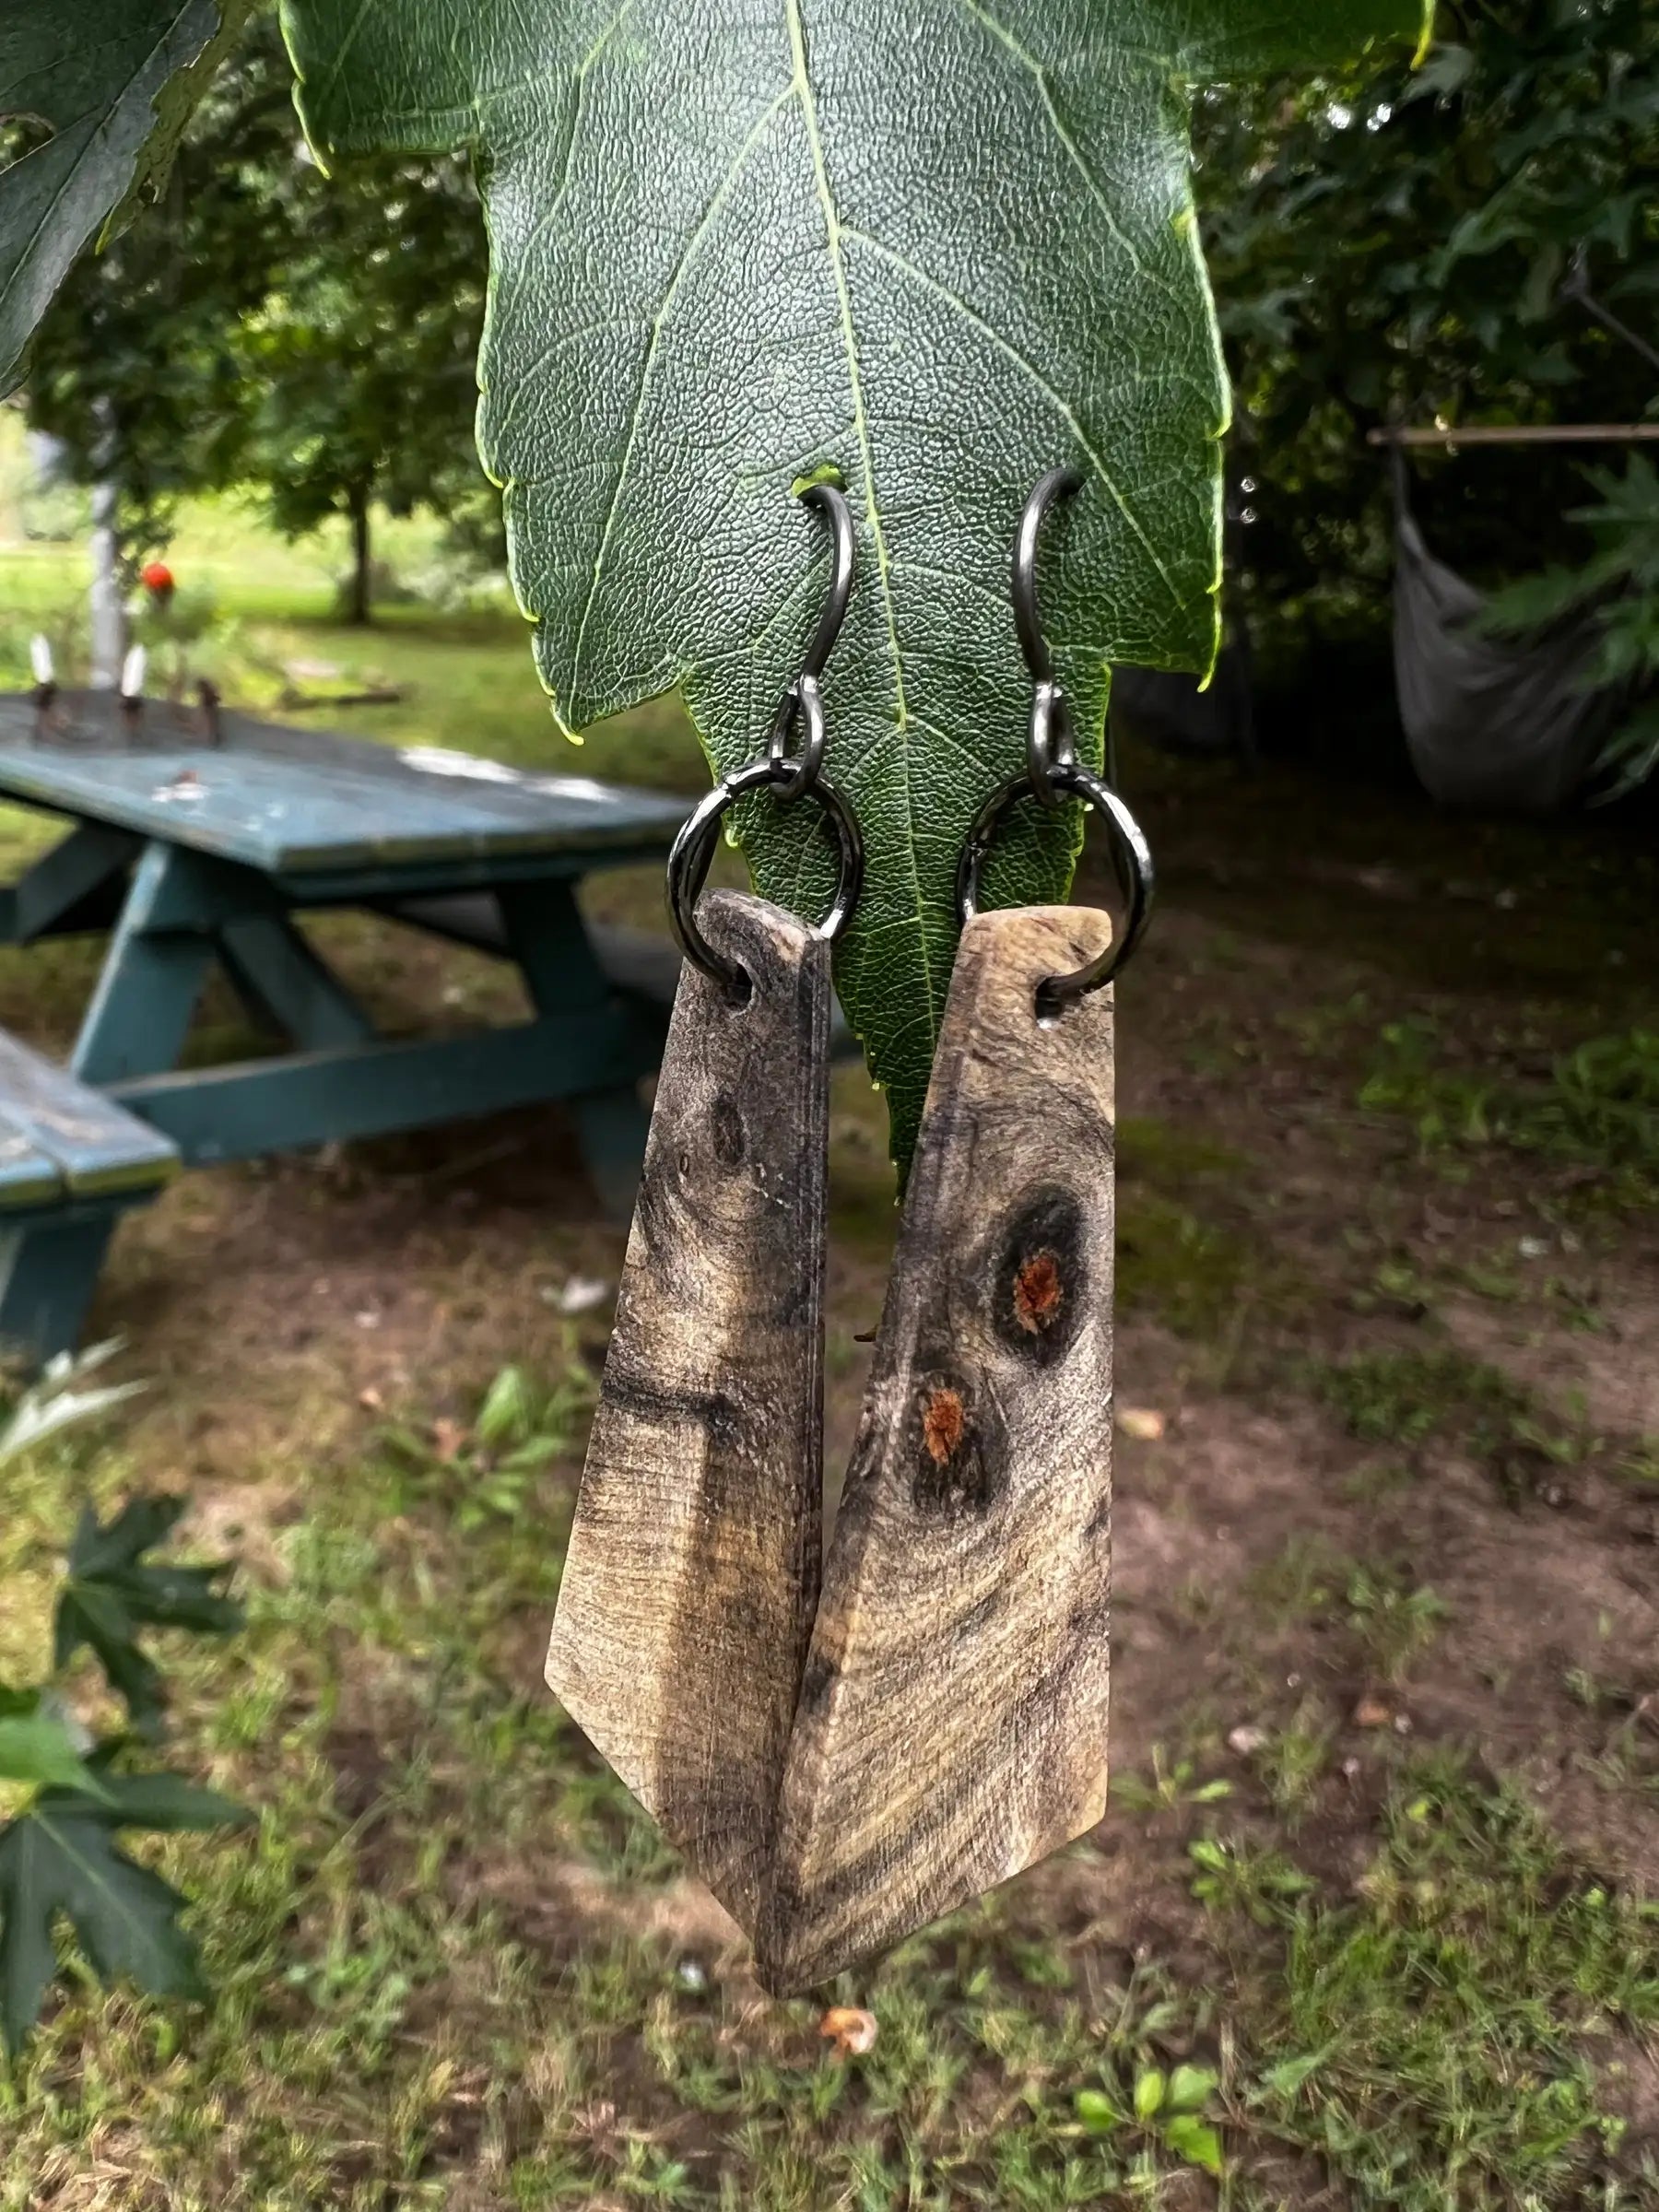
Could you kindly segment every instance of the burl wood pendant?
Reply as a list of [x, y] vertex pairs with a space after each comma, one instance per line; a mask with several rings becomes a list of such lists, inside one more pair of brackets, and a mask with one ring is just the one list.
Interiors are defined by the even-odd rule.
[[761, 1979], [779, 1994], [808, 1986], [1011, 1877], [1096, 1823], [1104, 1809], [1108, 1703], [1113, 1213], [1112, 1040], [1110, 993], [1088, 996], [1045, 1025], [1034, 1012], [1039, 983], [1102, 952], [1111, 923], [1093, 909], [1022, 909], [977, 916], [961, 940], [853, 1461], [818, 1590], [828, 955], [807, 928], [762, 900], [724, 893], [704, 900], [704, 929], [754, 980], [741, 1012], [688, 966], [670, 1033], [612, 1344], [555, 1626], [547, 1678], [569, 1710], [753, 1939]]

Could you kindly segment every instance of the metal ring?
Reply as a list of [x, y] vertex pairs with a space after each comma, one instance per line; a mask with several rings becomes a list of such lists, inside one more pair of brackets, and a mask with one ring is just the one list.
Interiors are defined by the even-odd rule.
[[[700, 928], [695, 911], [712, 863], [721, 819], [736, 799], [766, 787], [781, 794], [795, 775], [793, 762], [776, 763], [769, 758], [759, 759], [722, 780], [700, 803], [677, 833], [667, 864], [668, 905], [672, 929], [684, 955], [735, 1001], [746, 1000], [752, 986], [747, 971], [714, 950]], [[821, 775], [806, 788], [822, 806], [834, 830], [840, 849], [840, 875], [834, 900], [815, 933], [832, 945], [846, 928], [863, 887], [864, 847], [856, 818], [835, 786]]]
[[[1114, 865], [1128, 908], [1121, 935], [1114, 927], [1112, 943], [1095, 960], [1070, 973], [1043, 979], [1036, 994], [1039, 1018], [1051, 1018], [1070, 1004], [1111, 982], [1127, 963], [1147, 930], [1156, 889], [1155, 867], [1146, 836], [1122, 799], [1102, 780], [1075, 761], [1054, 763], [1050, 775], [1054, 789], [1084, 802], [1105, 818], [1114, 832]], [[980, 875], [1004, 818], [1015, 805], [1033, 794], [1024, 774], [1003, 785], [982, 807], [970, 830], [959, 865], [957, 888], [958, 918], [964, 928], [979, 911]]]
[[[782, 697], [769, 737], [767, 759], [772, 768], [790, 771], [777, 788], [776, 798], [779, 806], [789, 806], [819, 778], [826, 745], [826, 722], [821, 688], [818, 677], [806, 670]], [[801, 753], [792, 756], [784, 751], [789, 732], [803, 713], [806, 721], [806, 734]]]
[[1059, 685], [1050, 679], [1042, 679], [1035, 687], [1027, 748], [1027, 779], [1033, 796], [1050, 812], [1057, 810], [1061, 802], [1053, 782], [1054, 771], [1077, 765], [1075, 735], [1065, 696]]

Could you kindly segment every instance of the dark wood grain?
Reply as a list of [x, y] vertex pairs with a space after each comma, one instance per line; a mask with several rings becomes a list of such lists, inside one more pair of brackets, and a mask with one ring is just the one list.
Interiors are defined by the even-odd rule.
[[1110, 938], [1108, 917], [1088, 909], [997, 912], [971, 922], [961, 941], [857, 1441], [830, 1547], [783, 1787], [770, 1877], [754, 1936], [763, 1979], [779, 1992], [810, 1985], [1003, 1881], [1095, 1824], [1105, 1807], [1107, 1735], [1113, 1245], [1113, 1065], [1111, 993], [1099, 994], [1042, 1026], [1032, 1003], [1041, 978], [1094, 958]]
[[737, 1009], [688, 964], [683, 972], [668, 1036], [610, 1348], [554, 1626], [547, 1679], [568, 1710], [724, 1904], [747, 1928], [755, 1925], [800, 1676], [816, 1605], [820, 1558], [822, 1349], [830, 971], [828, 947], [792, 915], [749, 895], [716, 892], [699, 910], [710, 940], [749, 972], [753, 994]]

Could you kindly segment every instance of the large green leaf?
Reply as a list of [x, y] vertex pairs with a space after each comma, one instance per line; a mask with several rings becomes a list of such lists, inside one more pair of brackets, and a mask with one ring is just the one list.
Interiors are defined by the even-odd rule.
[[[1112, 660], [1205, 668], [1213, 654], [1218, 555], [1218, 449], [1228, 406], [1189, 192], [1189, 97], [1199, 81], [1347, 56], [1371, 41], [1419, 38], [1425, 0], [284, 0], [307, 128], [319, 150], [476, 148], [493, 241], [493, 308], [481, 366], [483, 453], [506, 490], [515, 579], [559, 719], [571, 729], [679, 684], [718, 769], [754, 755], [811, 628], [824, 551], [791, 486], [827, 462], [839, 467], [859, 515], [864, 581], [829, 682], [831, 768], [855, 800], [869, 844], [869, 888], [837, 968], [843, 1002], [891, 1096], [897, 1153], [909, 1151], [954, 953], [951, 881], [964, 830], [983, 795], [1020, 765], [1029, 700], [1006, 594], [1008, 550], [1022, 500], [1043, 469], [1070, 459], [1086, 472], [1086, 492], [1052, 531], [1043, 582], [1058, 659], [1097, 759]], [[806, 818], [756, 801], [742, 831], [760, 887], [799, 909], [823, 898], [828, 857]], [[1002, 900], [1065, 893], [1076, 829], [1022, 809], [992, 893]]]
[[36, 1688], [21, 1692], [0, 1683], [0, 1782], [33, 1787], [57, 1785], [100, 1794], [100, 1784], [83, 1760], [65, 1716]]
[[0, 11], [0, 118], [43, 125], [53, 134], [0, 173], [0, 394], [17, 382], [27, 341], [77, 253], [131, 194], [157, 186], [200, 88], [248, 14], [254, 0], [6, 0]]
[[149, 1497], [132, 1500], [106, 1527], [88, 1507], [72, 1541], [55, 1617], [54, 1665], [61, 1670], [82, 1645], [90, 1648], [138, 1727], [152, 1732], [159, 1723], [165, 1701], [160, 1674], [136, 1640], [145, 1626], [177, 1627], [199, 1633], [225, 1634], [241, 1626], [242, 1608], [217, 1588], [229, 1570], [226, 1565], [185, 1566], [148, 1562], [144, 1556], [171, 1533], [186, 1505], [180, 1498]]
[[153, 1994], [205, 1994], [194, 1946], [178, 1923], [185, 1900], [169, 1884], [116, 1848], [114, 1831], [130, 1826], [163, 1830], [208, 1828], [241, 1821], [247, 1816], [227, 1800], [164, 1775], [120, 1776], [105, 1772], [99, 1779], [108, 1797], [98, 1800], [76, 1790], [43, 1790], [29, 1811], [0, 1830], [0, 2035], [14, 2053], [31, 2030], [56, 1965], [54, 1924], [61, 1915], [69, 1921], [91, 1966], [105, 1982], [125, 1974]]

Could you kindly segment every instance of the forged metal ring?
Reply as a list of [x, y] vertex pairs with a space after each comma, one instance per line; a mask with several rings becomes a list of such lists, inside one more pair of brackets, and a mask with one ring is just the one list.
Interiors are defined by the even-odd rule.
[[[684, 955], [735, 1001], [747, 998], [751, 984], [745, 971], [715, 951], [701, 932], [694, 912], [712, 864], [720, 821], [737, 798], [768, 787], [782, 795], [796, 776], [796, 762], [763, 758], [723, 779], [701, 801], [679, 830], [670, 853], [667, 868], [668, 907], [672, 929]], [[840, 849], [840, 877], [831, 907], [816, 927], [817, 935], [832, 945], [843, 932], [858, 901], [864, 876], [864, 847], [856, 818], [833, 784], [821, 775], [806, 787], [831, 822]]]
[[[1123, 800], [1100, 778], [1075, 761], [1054, 762], [1050, 779], [1054, 791], [1079, 799], [1103, 816], [1113, 831], [1114, 865], [1128, 907], [1121, 935], [1114, 927], [1112, 943], [1093, 961], [1068, 974], [1044, 978], [1037, 994], [1039, 1017], [1051, 1018], [1074, 1002], [1109, 983], [1124, 969], [1145, 933], [1155, 895], [1155, 867], [1146, 837]], [[1003, 819], [1015, 805], [1033, 795], [1028, 777], [1022, 773], [996, 791], [982, 807], [970, 830], [959, 865], [957, 888], [958, 918], [964, 928], [979, 911], [980, 876]]]
[[[820, 684], [817, 676], [806, 670], [784, 692], [775, 714], [769, 739], [767, 764], [774, 770], [787, 769], [791, 772], [786, 782], [777, 785], [776, 803], [783, 807], [791, 805], [816, 783], [820, 774], [826, 744], [826, 721]], [[806, 733], [801, 752], [791, 757], [784, 749], [791, 730], [799, 718], [805, 716]]]

